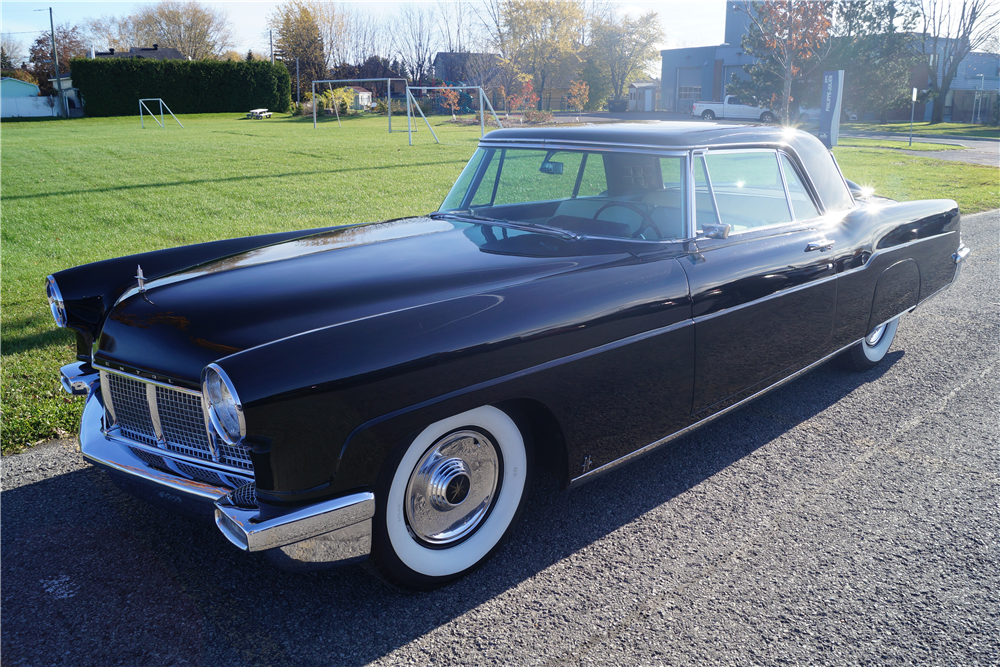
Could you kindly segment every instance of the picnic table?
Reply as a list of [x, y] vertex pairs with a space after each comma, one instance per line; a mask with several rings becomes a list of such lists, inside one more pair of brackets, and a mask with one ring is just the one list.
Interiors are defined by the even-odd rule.
[[269, 118], [272, 114], [272, 112], [269, 112], [267, 108], [262, 108], [250, 110], [247, 114], [247, 118], [254, 119], [258, 119]]

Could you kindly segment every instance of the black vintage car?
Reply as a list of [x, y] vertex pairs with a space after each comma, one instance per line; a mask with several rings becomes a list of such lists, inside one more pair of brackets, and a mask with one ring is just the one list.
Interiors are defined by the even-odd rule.
[[88, 396], [80, 436], [83, 455], [136, 495], [172, 508], [211, 517], [228, 540], [245, 551], [262, 551], [280, 567], [305, 569], [368, 558], [379, 574], [406, 587], [430, 588], [464, 575], [496, 551], [519, 515], [535, 466], [548, 466], [572, 488], [635, 459], [839, 355], [847, 366], [863, 371], [881, 362], [892, 342], [900, 317], [952, 283], [968, 250], [960, 241], [960, 215], [954, 200], [899, 202], [865, 197], [842, 177], [832, 155], [808, 134], [785, 128], [677, 123], [568, 128], [500, 130], [487, 134], [437, 213], [381, 223], [243, 238], [154, 252], [69, 269], [48, 277], [48, 295], [56, 322], [77, 331], [78, 361], [62, 369], [66, 390]]

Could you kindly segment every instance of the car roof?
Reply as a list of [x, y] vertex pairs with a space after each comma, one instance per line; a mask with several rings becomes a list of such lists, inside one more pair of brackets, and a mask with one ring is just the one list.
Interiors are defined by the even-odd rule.
[[639, 122], [534, 128], [515, 128], [494, 130], [483, 138], [483, 142], [508, 141], [525, 141], [534, 142], [549, 141], [591, 143], [607, 143], [652, 146], [667, 148], [689, 148], [705, 146], [743, 144], [786, 144], [803, 133], [782, 126], [749, 124], [724, 124], [709, 122], [650, 121]]

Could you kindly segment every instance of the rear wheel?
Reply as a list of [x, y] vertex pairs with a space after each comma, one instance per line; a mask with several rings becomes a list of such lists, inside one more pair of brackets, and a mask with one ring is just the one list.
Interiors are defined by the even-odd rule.
[[433, 589], [463, 576], [485, 562], [507, 538], [524, 504], [530, 461], [530, 450], [513, 418], [494, 406], [484, 406], [429, 425], [407, 446], [401, 448], [382, 470], [376, 491], [376, 514], [374, 519], [371, 567], [380, 577], [402, 587], [423, 590]]
[[701, 117], [703, 120], [710, 121], [715, 119], [715, 113], [711, 110], [707, 110], [702, 113]]
[[763, 123], [770, 123], [774, 122], [775, 118], [774, 114], [770, 111], [766, 111], [760, 115], [760, 121]]
[[878, 365], [885, 357], [893, 341], [900, 319], [897, 317], [877, 327], [863, 339], [841, 354], [838, 360], [842, 367], [855, 371], [867, 371]]

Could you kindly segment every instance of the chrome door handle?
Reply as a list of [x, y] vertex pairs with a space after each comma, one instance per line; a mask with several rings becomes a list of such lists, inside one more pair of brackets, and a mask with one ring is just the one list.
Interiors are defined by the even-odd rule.
[[832, 250], [835, 243], [834, 241], [826, 239], [821, 239], [814, 243], [809, 243], [806, 248], [806, 252], [814, 251], [818, 250], [821, 251], [825, 251]]

